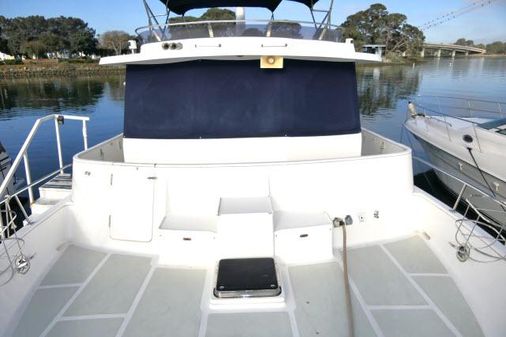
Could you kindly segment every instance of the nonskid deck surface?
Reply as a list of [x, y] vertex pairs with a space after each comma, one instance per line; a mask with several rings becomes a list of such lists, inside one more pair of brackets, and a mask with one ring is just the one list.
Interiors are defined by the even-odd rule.
[[[347, 336], [346, 309], [342, 270], [339, 262], [332, 262], [288, 267], [285, 276], [290, 285], [285, 291], [288, 305], [283, 309], [271, 309], [248, 311], [214, 311], [206, 306], [206, 283], [214, 277], [206, 277], [207, 270], [171, 268], [152, 264], [152, 260], [147, 257], [104, 253], [69, 245], [53, 266], [34, 293], [14, 333], [16, 337], [46, 336], [55, 337], [120, 337], [161, 336], [180, 337], [264, 337], [315, 336], [324, 337]], [[420, 237], [415, 237], [390, 243], [373, 245], [349, 250], [349, 259], [355, 332], [355, 336], [474, 336], [483, 336], [475, 317], [447, 271]]]

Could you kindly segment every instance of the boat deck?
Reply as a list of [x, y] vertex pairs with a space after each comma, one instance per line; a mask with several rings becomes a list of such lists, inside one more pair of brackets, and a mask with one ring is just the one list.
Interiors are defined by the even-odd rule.
[[[138, 337], [142, 336], [199, 337], [266, 337], [313, 336], [326, 337], [347, 336], [346, 307], [342, 270], [339, 260], [310, 265], [278, 266], [286, 305], [259, 305], [254, 309], [222, 309], [211, 305], [215, 269], [181, 269], [157, 265], [153, 258], [96, 251], [69, 244], [35, 290], [15, 331], [13, 336], [88, 337]], [[421, 237], [414, 236], [407, 239], [349, 249], [349, 259], [355, 332], [356, 336], [420, 337], [425, 336], [484, 336], [478, 323], [452, 278]]]

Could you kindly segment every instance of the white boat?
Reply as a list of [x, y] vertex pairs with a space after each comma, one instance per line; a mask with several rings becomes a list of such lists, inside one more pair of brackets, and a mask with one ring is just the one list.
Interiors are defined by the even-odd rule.
[[[421, 144], [431, 163], [487, 193], [504, 203], [506, 198], [506, 117], [501, 114], [503, 103], [480, 101], [482, 105], [486, 104], [496, 108], [496, 110], [485, 110], [478, 107], [472, 109], [473, 115], [478, 117], [460, 116], [456, 115], [452, 116], [426, 106], [426, 103], [420, 99], [421, 103], [410, 103], [413, 111], [405, 123], [406, 128], [410, 131]], [[491, 220], [506, 226], [505, 208], [501, 205], [479, 195], [473, 196], [473, 191], [463, 191], [463, 184], [436, 171], [441, 181], [456, 195], [466, 194], [471, 203]], [[477, 106], [476, 101], [460, 99], [458, 100], [466, 102], [460, 106]], [[491, 112], [497, 113], [495, 118], [490, 117]], [[454, 102], [458, 99], [450, 99]]]
[[[0, 336], [130, 337], [151, 336], [191, 337], [424, 336], [503, 336], [506, 330], [505, 247], [476, 225], [413, 185], [411, 149], [360, 127], [357, 103], [355, 63], [379, 61], [379, 56], [357, 53], [351, 40], [342, 42], [329, 22], [307, 25], [291, 21], [227, 21], [149, 26], [139, 32], [144, 39], [138, 53], [101, 59], [102, 64], [127, 64], [124, 133], [87, 149], [87, 117], [52, 115], [38, 119], [0, 188], [1, 193], [23, 160], [27, 168], [27, 191], [42, 182], [30, 178], [28, 148], [41, 123], [55, 123], [60, 167], [46, 177], [37, 200], [31, 191], [32, 212], [24, 227], [2, 241], [0, 303]], [[59, 184], [69, 169], [62, 161], [60, 129], [74, 120], [83, 125], [83, 151], [73, 157], [71, 186]], [[218, 4], [245, 5], [275, 9], [280, 1], [196, 1], [170, 0], [167, 9], [180, 14], [193, 7], [207, 7]], [[3, 232], [12, 226], [14, 214], [9, 207], [16, 193], [2, 201], [8, 210]], [[295, 1], [311, 5], [315, 2]]]

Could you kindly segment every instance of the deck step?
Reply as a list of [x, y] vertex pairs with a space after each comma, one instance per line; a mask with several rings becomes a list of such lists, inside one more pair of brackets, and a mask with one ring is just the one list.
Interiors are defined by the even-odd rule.
[[72, 187], [72, 174], [63, 173], [65, 174], [60, 174], [55, 177], [39, 187], [40, 199], [51, 200], [56, 200], [58, 201], [66, 197], [71, 193]]
[[43, 213], [71, 194], [72, 188], [72, 174], [63, 173], [65, 174], [60, 174], [55, 177], [39, 187], [39, 192], [40, 196], [31, 206], [32, 215], [38, 215]]

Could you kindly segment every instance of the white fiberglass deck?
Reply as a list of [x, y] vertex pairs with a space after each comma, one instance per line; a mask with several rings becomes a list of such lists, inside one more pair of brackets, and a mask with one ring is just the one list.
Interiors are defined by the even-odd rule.
[[[199, 337], [269, 337], [309, 336], [332, 337], [347, 335], [345, 296], [340, 258], [325, 263], [293, 266], [277, 265], [286, 305], [258, 305], [257, 309], [212, 309], [210, 290], [214, 281], [214, 269], [178, 269], [158, 265], [149, 257], [102, 252], [69, 245], [43, 279], [29, 302], [14, 333], [16, 337], [48, 336], [53, 337], [138, 337], [142, 336]], [[452, 278], [421, 237], [414, 236], [407, 239], [349, 249], [349, 259], [355, 332], [356, 336], [389, 336], [393, 337], [420, 336], [484, 336], [473, 314]]]

